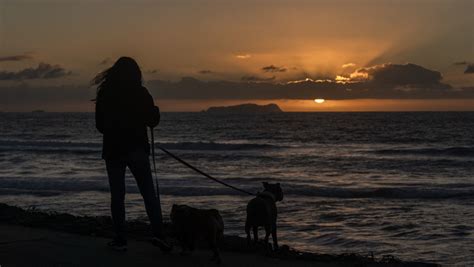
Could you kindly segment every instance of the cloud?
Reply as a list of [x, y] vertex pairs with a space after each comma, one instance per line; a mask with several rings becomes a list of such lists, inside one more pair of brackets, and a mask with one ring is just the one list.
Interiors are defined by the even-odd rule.
[[304, 79], [282, 83], [276, 83], [274, 77], [266, 78], [250, 75], [242, 77], [241, 81], [202, 81], [194, 78], [188, 77], [176, 82], [156, 80], [148, 82], [149, 88], [156, 97], [166, 99], [313, 99], [317, 98], [334, 99], [364, 99], [368, 98], [379, 99], [437, 99], [474, 98], [474, 88], [469, 87], [453, 89], [449, 84], [442, 83], [442, 75], [438, 71], [430, 70], [415, 64], [387, 64], [358, 69], [355, 74], [348, 77], [342, 76], [330, 80], [326, 79], [322, 80]]
[[347, 81], [349, 82], [360, 81], [364, 81], [369, 79], [368, 73], [364, 72], [359, 72], [359, 70], [356, 70], [356, 71], [352, 73], [348, 76], [351, 78]]
[[470, 63], [466, 61], [461, 61], [453, 63], [453, 65], [460, 66], [466, 66], [466, 68], [464, 72], [464, 74], [470, 74], [474, 73], [474, 63]]
[[19, 110], [31, 110], [40, 107], [47, 110], [53, 109], [53, 107], [62, 107], [61, 110], [74, 110], [74, 106], [80, 106], [80, 104], [88, 108], [88, 105], [92, 106], [93, 104], [90, 100], [96, 97], [95, 96], [96, 88], [86, 86], [68, 85], [46, 86], [30, 86], [25, 82], [24, 82], [9, 86], [0, 85], [0, 105], [2, 109]]
[[[239, 81], [230, 81], [222, 80], [204, 81], [191, 77], [185, 77], [178, 81], [152, 80], [147, 81], [147, 87], [154, 97], [165, 100], [173, 99], [184, 100], [188, 99], [217, 100], [226, 99], [230, 100], [309, 99], [323, 98], [332, 100], [355, 99], [474, 99], [474, 85], [455, 88], [443, 83], [439, 72], [418, 66], [383, 64], [360, 69], [359, 73], [366, 74], [366, 78], [356, 80], [349, 76], [341, 76], [337, 81], [334, 77], [330, 79], [315, 79], [305, 78], [284, 83], [276, 81], [274, 77], [269, 78], [249, 75]], [[90, 100], [95, 97], [95, 88], [83, 86], [29, 86], [25, 81], [20, 83], [6, 83], [0, 84], [0, 105], [4, 109], [18, 110], [22, 107], [27, 110], [34, 106], [42, 106], [53, 104], [62, 105], [63, 109], [71, 109], [74, 103], [93, 104]], [[429, 73], [414, 81], [411, 75]], [[401, 77], [401, 81], [393, 82], [394, 77]]]
[[273, 66], [275, 65], [271, 65], [263, 67], [260, 69], [265, 72], [275, 73], [278, 72], [286, 72], [287, 70], [287, 69], [283, 67]]
[[350, 77], [346, 77], [339, 75], [338, 74], [335, 78], [335, 81], [338, 82], [344, 83], [352, 81], [351, 80], [351, 78]]
[[356, 64], [354, 63], [348, 63], [344, 64], [340, 67], [345, 68], [352, 68], [356, 66]]
[[235, 55], [236, 58], [241, 59], [247, 59], [251, 58], [251, 55], [249, 54], [239, 54]]
[[98, 64], [101, 65], [107, 65], [112, 62], [111, 58], [108, 58], [108, 57], [104, 59]]
[[202, 74], [211, 74], [214, 73], [210, 70], [201, 70], [197, 73]]
[[245, 76], [241, 77], [242, 82], [243, 81], [250, 82], [258, 82], [267, 81], [271, 81], [275, 80], [276, 77], [274, 76], [267, 78], [261, 77], [250, 75], [249, 76]]
[[466, 68], [464, 72], [466, 74], [470, 74], [474, 73], [474, 64], [469, 64]]
[[375, 84], [390, 86], [396, 85], [407, 86], [426, 86], [441, 85], [442, 76], [440, 72], [427, 69], [418, 65], [409, 63], [407, 64], [397, 64], [385, 63], [387, 64], [378, 65], [366, 68], [362, 68], [357, 70], [351, 74], [351, 78], [359, 80], [366, 79]]
[[67, 76], [72, 74], [72, 72], [65, 69], [58, 65], [53, 65], [46, 63], [39, 63], [38, 67], [34, 68], [28, 68], [15, 72], [4, 71], [0, 71], [0, 80], [18, 80], [39, 79], [52, 79]]
[[34, 57], [31, 54], [27, 53], [26, 53], [22, 55], [16, 55], [0, 57], [0, 62], [11, 61], [21, 61], [31, 59]]
[[143, 71], [147, 74], [155, 74], [159, 71], [156, 69], [151, 69], [153, 70], [149, 70]]

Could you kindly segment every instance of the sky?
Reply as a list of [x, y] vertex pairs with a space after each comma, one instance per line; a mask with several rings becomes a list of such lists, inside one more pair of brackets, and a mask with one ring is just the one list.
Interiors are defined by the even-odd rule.
[[[90, 80], [99, 72], [109, 67], [121, 56], [131, 56], [137, 60], [144, 74], [145, 85], [163, 111], [199, 111], [209, 107], [245, 103], [277, 103], [284, 111], [419, 111], [474, 110], [474, 1], [470, 0], [256, 0], [167, 0], [136, 0], [132, 1], [108, 0], [0, 0], [0, 111], [29, 111], [39, 109], [50, 111], [94, 111], [95, 88], [90, 86]], [[314, 103], [315, 98], [324, 98], [325, 102], [321, 104]]]

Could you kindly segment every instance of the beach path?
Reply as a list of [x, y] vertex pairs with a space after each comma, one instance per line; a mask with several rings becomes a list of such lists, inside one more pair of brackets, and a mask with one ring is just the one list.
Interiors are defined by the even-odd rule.
[[[0, 267], [23, 266], [140, 266], [218, 266], [209, 261], [211, 254], [208, 250], [199, 250], [189, 256], [180, 256], [176, 250], [172, 253], [167, 255], [163, 254], [155, 247], [145, 240], [129, 240], [128, 251], [124, 253], [115, 252], [106, 247], [106, 243], [110, 240], [100, 237], [78, 235], [44, 229], [4, 224], [0, 224]], [[220, 266], [290, 266], [294, 267], [305, 266], [341, 266], [336, 264], [307, 262], [301, 261], [291, 261], [269, 258], [262, 255], [232, 252], [222, 252], [223, 264]]]

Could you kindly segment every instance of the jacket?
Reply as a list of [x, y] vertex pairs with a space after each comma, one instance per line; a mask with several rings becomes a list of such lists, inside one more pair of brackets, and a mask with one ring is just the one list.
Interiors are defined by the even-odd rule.
[[147, 133], [147, 127], [154, 127], [158, 125], [160, 120], [160, 113], [159, 108], [154, 105], [153, 98], [144, 86], [133, 88], [127, 88], [127, 90], [104, 90], [98, 94], [96, 102], [95, 115], [96, 128], [103, 136], [102, 159], [119, 159], [133, 152], [142, 151], [149, 155], [150, 151], [150, 146]]

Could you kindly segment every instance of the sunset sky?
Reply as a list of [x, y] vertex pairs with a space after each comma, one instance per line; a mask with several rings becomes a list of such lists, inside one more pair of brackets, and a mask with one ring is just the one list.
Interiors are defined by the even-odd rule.
[[[124, 55], [134, 57], [142, 67], [146, 86], [164, 111], [198, 111], [214, 105], [228, 105], [242, 103], [278, 103], [285, 111], [378, 111], [417, 110], [474, 110], [474, 0], [333, 0], [329, 1], [277, 0], [246, 1], [214, 0], [137, 0], [131, 1], [89, 0], [4, 0], [0, 2], [0, 111], [27, 111], [38, 109], [53, 111], [92, 111], [95, 88], [89, 86], [89, 82], [96, 73], [112, 65], [117, 58]], [[323, 104], [314, 103], [315, 98], [327, 99]]]

